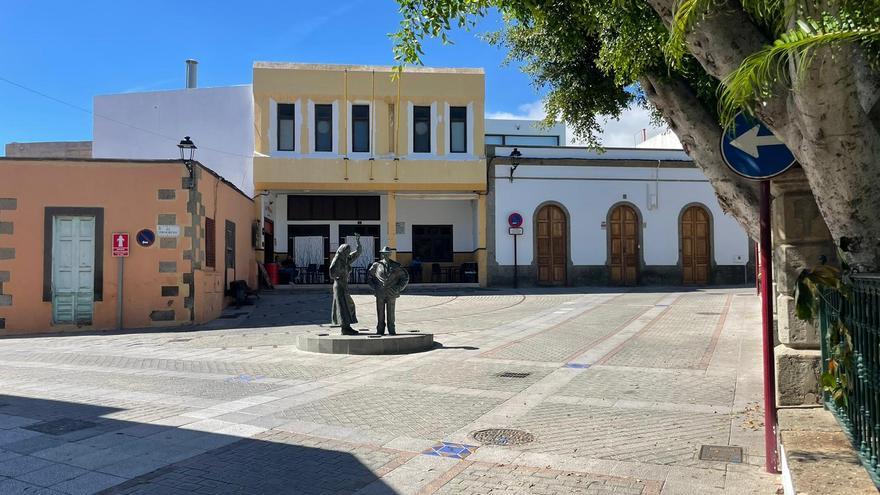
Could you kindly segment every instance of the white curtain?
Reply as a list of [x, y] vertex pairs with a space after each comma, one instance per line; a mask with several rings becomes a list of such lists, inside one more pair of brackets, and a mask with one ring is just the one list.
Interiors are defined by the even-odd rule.
[[324, 261], [324, 240], [322, 236], [298, 236], [294, 238], [294, 260], [297, 267], [304, 268], [311, 264], [322, 265]]
[[[375, 244], [373, 236], [362, 236], [360, 237], [362, 252], [358, 259], [354, 262], [353, 266], [367, 268], [372, 264], [375, 256]], [[357, 244], [354, 236], [346, 236], [345, 243], [349, 245], [354, 250]]]

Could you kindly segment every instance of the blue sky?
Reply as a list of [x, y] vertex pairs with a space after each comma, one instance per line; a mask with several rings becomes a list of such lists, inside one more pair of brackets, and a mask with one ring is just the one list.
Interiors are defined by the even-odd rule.
[[[199, 86], [218, 86], [250, 83], [253, 60], [274, 61], [374, 64], [393, 65], [392, 43], [387, 34], [396, 30], [400, 20], [394, 0], [186, 1], [72, 1], [6, 1], [0, 19], [0, 76], [90, 111], [93, 95], [179, 88], [184, 85], [184, 60], [192, 57], [199, 61]], [[424, 64], [436, 66], [483, 67], [486, 71], [487, 114], [541, 116], [540, 96], [516, 66], [502, 67], [505, 51], [488, 45], [477, 36], [497, 29], [501, 23], [498, 14], [482, 20], [472, 32], [453, 32], [454, 44], [445, 46], [435, 40], [426, 44]], [[0, 144], [15, 141], [91, 140], [92, 115], [26, 91], [0, 80]], [[629, 133], [631, 125], [624, 122], [623, 136]], [[641, 122], [641, 115], [629, 119]]]

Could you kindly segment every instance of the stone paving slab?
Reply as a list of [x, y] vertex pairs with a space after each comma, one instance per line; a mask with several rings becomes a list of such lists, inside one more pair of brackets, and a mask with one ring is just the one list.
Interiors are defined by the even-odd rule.
[[[266, 296], [245, 316], [191, 331], [5, 339], [0, 354], [0, 493], [361, 493], [637, 493], [646, 494], [773, 493], [779, 478], [760, 473], [762, 431], [752, 428], [761, 391], [757, 300], [753, 296], [731, 297], [738, 290], [563, 290], [471, 291], [409, 294], [397, 305], [401, 323], [438, 334], [436, 350], [412, 356], [313, 356], [291, 347], [296, 335], [324, 328], [328, 293], [285, 293]], [[480, 445], [470, 436], [475, 430], [494, 427], [524, 429], [536, 437], [532, 443], [513, 446]], [[695, 454], [702, 444], [744, 446], [744, 464], [698, 461]], [[476, 445], [463, 460], [421, 454], [440, 442]], [[93, 426], [54, 435], [26, 429], [43, 421], [85, 421]], [[364, 329], [375, 324], [370, 295], [356, 294]]]
[[569, 384], [557, 391], [558, 395], [620, 400], [629, 400], [683, 404], [732, 405], [736, 382], [735, 374], [708, 375], [704, 372], [695, 373], [688, 370], [679, 370], [640, 368], [628, 369], [610, 366], [594, 366], [577, 375]]
[[469, 423], [500, 403], [502, 399], [445, 393], [422, 392], [413, 390], [398, 390], [376, 387], [353, 390], [282, 411], [279, 416], [289, 419], [307, 421], [348, 427], [390, 437], [406, 436], [441, 440], [446, 435]]
[[697, 456], [701, 444], [724, 445], [729, 434], [729, 416], [725, 414], [700, 414], [639, 409], [625, 409], [599, 406], [587, 407], [566, 404], [542, 403], [515, 422], [514, 427], [532, 433], [537, 438], [534, 443], [518, 446], [520, 450], [537, 452], [562, 453], [574, 456], [587, 456], [602, 459], [645, 462], [655, 464], [700, 465]]

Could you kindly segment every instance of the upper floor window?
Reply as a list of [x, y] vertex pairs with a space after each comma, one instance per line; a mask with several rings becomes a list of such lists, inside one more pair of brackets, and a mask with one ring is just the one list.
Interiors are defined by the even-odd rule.
[[315, 118], [315, 152], [333, 152], [333, 117], [332, 104], [314, 104]]
[[418, 153], [431, 153], [431, 106], [413, 106], [413, 152]]
[[369, 105], [352, 105], [352, 152], [370, 152], [370, 110]]
[[277, 147], [279, 151], [295, 151], [295, 129], [294, 125], [295, 119], [295, 104], [278, 104], [277, 109]]
[[450, 107], [450, 153], [467, 153], [467, 107]]

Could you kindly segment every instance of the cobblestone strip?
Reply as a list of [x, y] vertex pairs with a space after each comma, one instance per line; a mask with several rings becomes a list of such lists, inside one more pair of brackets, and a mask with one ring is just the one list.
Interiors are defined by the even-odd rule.
[[444, 473], [439, 477], [421, 489], [418, 493], [418, 495], [430, 495], [436, 492], [449, 482], [458, 476], [474, 463], [466, 460], [462, 460], [456, 464], [450, 469]]
[[586, 299], [582, 305], [576, 303], [571, 305], [580, 307], [566, 308], [564, 312], [556, 308], [538, 315], [526, 318], [511, 325], [515, 328], [520, 324], [528, 325], [527, 330], [519, 332], [505, 339], [500, 345], [496, 345], [480, 355], [483, 357], [504, 359], [508, 358], [522, 358], [522, 351], [526, 348], [531, 348], [534, 341], [563, 327], [575, 325], [576, 320], [587, 317], [600, 309], [608, 307], [617, 301], [626, 294], [618, 294], [609, 297], [601, 298], [597, 300]]
[[[440, 478], [420, 491], [420, 495], [438, 494], [489, 493], [501, 492], [528, 495], [580, 494], [587, 495], [659, 495], [662, 486], [661, 482], [611, 476], [507, 464], [492, 464], [480, 462], [461, 462]], [[440, 481], [445, 482], [438, 487]]]
[[[666, 314], [668, 313], [673, 306], [680, 298], [682, 294], [678, 294], [665, 299], [665, 308], [662, 303], [657, 306], [655, 310], [645, 313], [646, 322], [631, 329], [632, 331], [620, 336], [622, 340], [616, 339], [616, 345], [596, 359], [593, 364], [598, 365], [603, 365], [610, 359], [628, 345], [629, 343], [648, 331], [658, 321]], [[575, 362], [583, 362], [580, 358]]]
[[712, 336], [709, 344], [700, 361], [697, 363], [696, 368], [699, 369], [706, 370], [717, 346], [718, 342], [729, 312], [733, 298], [733, 294], [728, 294], [727, 299], [718, 322]]
[[[677, 369], [698, 369], [704, 356], [717, 342], [718, 323], [721, 319], [729, 302], [730, 295], [726, 293], [687, 293], [679, 299], [647, 327], [611, 354], [604, 357], [599, 363], [620, 366], [628, 366]], [[656, 352], [657, 346], [663, 346], [664, 351], [660, 353]]]

